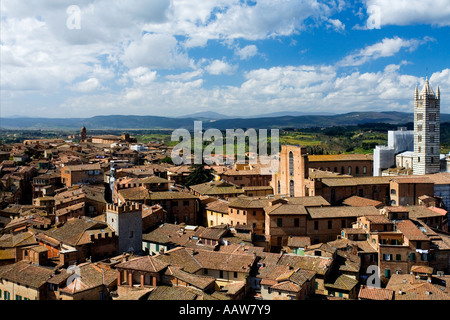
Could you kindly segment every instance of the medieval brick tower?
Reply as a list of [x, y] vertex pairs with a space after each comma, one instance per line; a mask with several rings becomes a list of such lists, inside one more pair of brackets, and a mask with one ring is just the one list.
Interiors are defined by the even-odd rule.
[[81, 142], [85, 142], [87, 138], [87, 131], [85, 126], [84, 125], [81, 129], [80, 134], [80, 140]]
[[413, 175], [419, 175], [438, 173], [440, 170], [440, 94], [438, 86], [435, 94], [432, 89], [427, 78], [425, 84], [419, 94], [417, 86], [415, 90], [414, 109], [414, 146], [413, 169]]

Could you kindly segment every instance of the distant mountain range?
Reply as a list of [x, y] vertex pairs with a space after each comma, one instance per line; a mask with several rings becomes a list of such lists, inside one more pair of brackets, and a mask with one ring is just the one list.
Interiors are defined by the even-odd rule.
[[[211, 128], [223, 129], [250, 128], [280, 128], [294, 128], [325, 127], [362, 124], [367, 123], [385, 123], [401, 125], [413, 121], [413, 114], [400, 112], [354, 112], [342, 114], [324, 114], [280, 115], [276, 112], [272, 115], [261, 115], [257, 117], [239, 118], [220, 118], [224, 115], [213, 112], [204, 113], [200, 112], [180, 118], [176, 118], [153, 116], [119, 115], [98, 116], [87, 118], [33, 118], [29, 117], [15, 118], [0, 118], [0, 129], [45, 130], [55, 129], [66, 130], [79, 130], [83, 125], [88, 129], [120, 129], [124, 130], [141, 129], [174, 129], [181, 128], [192, 129], [195, 120], [202, 120], [204, 129]], [[450, 114], [441, 114], [441, 122], [450, 122]]]
[[255, 115], [251, 116], [234, 116], [226, 115], [211, 111], [204, 112], [199, 112], [182, 116], [175, 117], [178, 118], [186, 118], [203, 119], [212, 120], [231, 119], [240, 118], [244, 119], [251, 118], [279, 117], [290, 116], [294, 116], [299, 117], [297, 116], [316, 115], [336, 115], [333, 113], [326, 113], [322, 112], [312, 113], [293, 111], [286, 111]]

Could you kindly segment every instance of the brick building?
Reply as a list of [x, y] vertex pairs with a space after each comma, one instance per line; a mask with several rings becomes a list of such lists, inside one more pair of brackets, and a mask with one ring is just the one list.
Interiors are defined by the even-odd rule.
[[92, 184], [99, 183], [103, 183], [104, 178], [103, 175], [104, 171], [101, 167], [99, 163], [91, 164], [74, 165], [64, 166], [61, 170], [61, 181], [65, 186], [69, 187], [76, 184], [85, 184], [89, 183]]

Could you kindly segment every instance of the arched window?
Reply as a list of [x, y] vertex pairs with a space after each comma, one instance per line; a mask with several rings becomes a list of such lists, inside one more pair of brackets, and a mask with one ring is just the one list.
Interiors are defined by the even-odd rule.
[[289, 154], [289, 173], [292, 177], [294, 174], [294, 159], [292, 151], [290, 151]]
[[292, 180], [290, 180], [290, 196], [293, 197], [294, 197], [294, 181]]
[[277, 185], [278, 189], [278, 194], [281, 194], [281, 184], [279, 180], [278, 182], [278, 187]]

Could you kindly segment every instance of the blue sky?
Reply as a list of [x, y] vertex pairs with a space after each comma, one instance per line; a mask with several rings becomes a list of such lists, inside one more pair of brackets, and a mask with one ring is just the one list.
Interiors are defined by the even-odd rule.
[[237, 116], [245, 116], [283, 111], [346, 113], [354, 111], [412, 111], [414, 88], [422, 86], [427, 75], [434, 90], [439, 85], [441, 93], [441, 112], [450, 113], [450, 0], [365, 0], [361, 1], [303, 0], [267, 0], [263, 1], [227, 0], [116, 0], [3, 0], [1, 4], [1, 116], [80, 117], [115, 114], [178, 116], [203, 111], [212, 111]]

